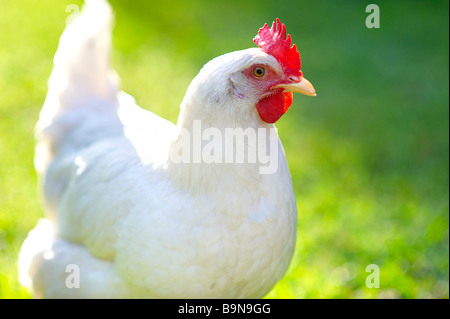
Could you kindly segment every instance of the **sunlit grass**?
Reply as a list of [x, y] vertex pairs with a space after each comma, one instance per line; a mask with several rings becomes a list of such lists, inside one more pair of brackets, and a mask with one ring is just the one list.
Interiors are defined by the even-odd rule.
[[[267, 297], [274, 298], [448, 298], [449, 285], [448, 174], [448, 1], [380, 1], [381, 29], [371, 31], [365, 27], [365, 4], [361, 2], [298, 1], [270, 2], [262, 6], [259, 1], [190, 2], [152, 3], [148, 1], [114, 1], [116, 24], [114, 38], [113, 63], [121, 78], [123, 89], [136, 97], [139, 104], [175, 122], [178, 114], [178, 106], [189, 83], [204, 63], [220, 54], [253, 46], [252, 39], [258, 28], [278, 17], [284, 22], [301, 52], [303, 73], [315, 86], [319, 94], [317, 98], [295, 97], [293, 106], [277, 124], [287, 155], [298, 203], [298, 233], [297, 248], [287, 274]], [[18, 0], [0, 0], [0, 298], [28, 298], [29, 294], [18, 283], [16, 265], [21, 242], [43, 214], [33, 164], [33, 128], [46, 93], [46, 86], [59, 36], [65, 25], [66, 5], [82, 1]], [[366, 288], [366, 268], [370, 263], [380, 266], [380, 289]]]

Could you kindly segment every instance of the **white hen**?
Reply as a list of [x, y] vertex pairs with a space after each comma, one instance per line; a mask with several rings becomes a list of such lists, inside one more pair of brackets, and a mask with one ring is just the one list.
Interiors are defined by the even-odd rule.
[[[180, 150], [178, 143], [186, 132], [195, 134], [195, 123], [201, 123], [202, 129], [213, 128], [219, 133], [224, 133], [226, 128], [252, 129], [269, 146], [270, 136], [257, 129], [272, 129], [273, 124], [287, 109], [292, 101], [292, 91], [314, 96], [314, 88], [301, 76], [299, 55], [279, 21], [269, 29], [266, 24], [254, 41], [260, 47], [225, 54], [207, 63], [190, 85], [181, 106], [181, 111], [177, 126], [138, 107], [132, 98], [119, 90], [115, 77], [109, 69], [111, 10], [106, 1], [92, 0], [87, 2], [82, 14], [64, 30], [55, 59], [47, 96], [37, 127], [37, 145], [35, 163], [42, 180], [48, 218], [41, 221], [24, 242], [19, 257], [19, 273], [22, 284], [30, 288], [35, 297], [79, 298], [127, 298], [131, 297], [170, 298], [252, 298], [264, 296], [285, 273], [293, 253], [296, 237], [296, 202], [283, 149], [277, 136], [277, 168], [272, 174], [261, 174], [259, 163], [201, 163], [175, 162], [172, 155]], [[255, 140], [248, 138], [244, 145], [249, 149], [256, 148]]]

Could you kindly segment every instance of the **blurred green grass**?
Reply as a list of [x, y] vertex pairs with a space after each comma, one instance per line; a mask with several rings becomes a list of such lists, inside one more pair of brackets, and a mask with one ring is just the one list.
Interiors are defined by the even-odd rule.
[[[253, 46], [252, 39], [260, 26], [279, 17], [286, 25], [302, 55], [302, 70], [318, 91], [318, 98], [295, 97], [293, 106], [277, 124], [287, 155], [297, 197], [299, 214], [297, 249], [287, 274], [267, 297], [272, 298], [449, 298], [449, 109], [449, 7], [448, 1], [377, 1], [381, 14], [381, 29], [365, 28], [365, 1], [285, 1], [281, 2], [241, 1], [175, 1], [165, 2], [112, 0], [117, 17], [114, 35], [113, 64], [121, 77], [123, 89], [136, 97], [139, 104], [175, 122], [179, 104], [189, 83], [204, 63], [220, 54]], [[67, 17], [66, 6], [73, 3], [79, 5], [82, 1], [18, 0], [0, 0], [0, 298], [28, 298], [29, 294], [17, 282], [17, 258], [21, 243], [43, 213], [33, 165], [33, 128], [46, 93], [46, 83], [52, 67], [52, 59]], [[380, 289], [365, 287], [368, 264], [377, 264], [380, 268]]]

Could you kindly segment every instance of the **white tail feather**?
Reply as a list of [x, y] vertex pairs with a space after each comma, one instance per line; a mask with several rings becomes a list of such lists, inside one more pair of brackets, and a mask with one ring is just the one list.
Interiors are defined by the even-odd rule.
[[[83, 140], [79, 141], [67, 140], [66, 136], [73, 128], [78, 126], [90, 117], [88, 113], [104, 109], [113, 109], [117, 104], [118, 78], [110, 67], [111, 36], [112, 20], [112, 9], [106, 0], [87, 0], [81, 13], [66, 28], [61, 36], [58, 48], [54, 58], [54, 67], [49, 82], [49, 89], [36, 128], [37, 150], [36, 148], [35, 164], [38, 172], [43, 173], [57, 152], [64, 147], [72, 148], [77, 143], [89, 143]], [[83, 138], [82, 134], [78, 134], [78, 138]]]
[[73, 20], [67, 27], [61, 37], [58, 49], [55, 55], [54, 62], [54, 68], [49, 83], [49, 88], [52, 93], [58, 92], [63, 104], [66, 103], [72, 104], [81, 97], [90, 97], [94, 96], [105, 99], [109, 99], [114, 98], [117, 91], [116, 79], [111, 75], [110, 66], [111, 33], [112, 19], [112, 11], [108, 3], [104, 0], [87, 0], [85, 5], [80, 15]]

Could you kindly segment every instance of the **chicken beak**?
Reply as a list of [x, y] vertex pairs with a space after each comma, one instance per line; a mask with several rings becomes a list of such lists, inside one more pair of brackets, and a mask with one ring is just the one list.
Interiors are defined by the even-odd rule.
[[317, 95], [315, 90], [312, 84], [306, 79], [302, 77], [300, 81], [291, 83], [281, 84], [274, 86], [274, 88], [284, 88], [286, 92], [287, 91], [290, 92], [299, 93], [310, 96], [315, 96]]

